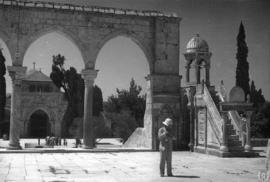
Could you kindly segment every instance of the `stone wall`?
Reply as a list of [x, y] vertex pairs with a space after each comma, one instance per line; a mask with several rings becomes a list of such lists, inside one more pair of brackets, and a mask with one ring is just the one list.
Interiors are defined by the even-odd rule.
[[50, 124], [51, 124], [51, 133], [52, 133], [56, 136], [61, 136], [61, 122], [67, 106], [67, 102], [65, 101], [63, 93], [59, 92], [43, 93], [33, 93], [23, 92], [21, 95], [21, 121], [23, 125], [21, 132], [21, 136], [24, 137], [28, 137], [28, 126], [30, 119], [31, 116], [35, 111], [40, 110], [44, 111], [48, 116]]

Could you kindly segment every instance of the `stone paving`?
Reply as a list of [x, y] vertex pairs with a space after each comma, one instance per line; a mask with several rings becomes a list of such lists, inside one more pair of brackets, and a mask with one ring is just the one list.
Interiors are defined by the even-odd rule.
[[12, 154], [0, 154], [0, 182], [16, 181], [21, 182], [70, 182], [89, 181], [98, 182], [102, 181], [111, 182], [133, 182], [138, 181], [143, 182], [166, 181], [206, 181], [211, 182], [222, 181], [239, 182], [258, 181], [257, 176], [258, 172], [264, 170], [265, 166], [265, 157], [253, 158], [220, 158], [203, 154], [184, 152], [173, 152], [173, 171], [174, 177], [159, 177], [158, 163], [159, 163], [159, 152], [116, 152], [114, 153], [47, 153], [43, 154], [39, 153], [29, 154], [22, 153]]

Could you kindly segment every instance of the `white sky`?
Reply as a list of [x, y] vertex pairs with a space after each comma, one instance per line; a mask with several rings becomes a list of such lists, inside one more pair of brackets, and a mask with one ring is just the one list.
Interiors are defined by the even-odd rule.
[[[183, 55], [186, 44], [192, 36], [198, 33], [209, 43], [210, 50], [213, 54], [211, 61], [210, 79], [212, 84], [217, 86], [223, 79], [226, 89], [229, 90], [235, 85], [236, 53], [236, 38], [241, 19], [244, 24], [246, 32], [246, 39], [249, 50], [248, 59], [250, 66], [249, 72], [251, 80], [254, 80], [257, 88], [261, 88], [266, 99], [270, 100], [270, 23], [269, 19], [270, 15], [270, 1], [266, 0], [172, 0], [94, 0], [90, 1], [84, 0], [78, 0], [74, 1], [68, 0], [68, 2], [91, 5], [137, 9], [150, 9], [159, 10], [167, 12], [176, 12], [182, 19], [180, 27], [180, 75], [183, 75], [183, 86], [185, 79], [185, 60]], [[141, 86], [145, 87], [144, 77], [149, 73], [149, 69], [145, 57], [139, 47], [129, 39], [120, 37], [110, 41], [103, 48], [98, 56], [97, 67], [100, 71], [96, 82], [103, 90], [105, 97], [115, 92], [116, 88], [127, 87], [131, 77], [135, 77], [135, 79]], [[51, 62], [51, 57], [53, 54], [62, 53], [79, 71], [82, 66], [82, 60], [77, 48], [65, 38], [57, 35], [51, 34], [41, 38], [30, 47], [25, 56], [24, 65], [32, 67], [32, 62], [37, 62], [37, 67], [41, 67], [43, 72], [49, 75]], [[4, 49], [4, 53], [7, 57], [8, 65], [10, 63], [5, 46], [0, 42]], [[60, 2], [67, 2], [66, 0], [56, 0]], [[8, 80], [8, 88], [10, 88], [10, 84]], [[119, 70], [120, 65], [123, 69]]]

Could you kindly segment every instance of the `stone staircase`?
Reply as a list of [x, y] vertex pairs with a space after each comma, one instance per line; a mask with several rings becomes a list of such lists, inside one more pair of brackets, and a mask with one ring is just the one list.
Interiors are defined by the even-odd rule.
[[[219, 102], [224, 102], [217, 94], [214, 87], [209, 88], [201, 86], [197, 86], [196, 95], [196, 101], [197, 105], [196, 105], [198, 113], [203, 111], [203, 108], [206, 108], [207, 112], [206, 118], [207, 122], [211, 129], [204, 130], [207, 132], [205, 136], [207, 136], [203, 145], [202, 141], [195, 147], [195, 151], [217, 155], [223, 157], [246, 157], [255, 156], [255, 152], [246, 152], [245, 150], [243, 137], [244, 139], [245, 133], [242, 129], [242, 123], [241, 118], [236, 111], [229, 111], [223, 114], [227, 115], [227, 119], [222, 118], [219, 108]], [[201, 115], [198, 119], [198, 124], [199, 122], [201, 126], [204, 120], [200, 121]], [[197, 134], [198, 135], [204, 131], [200, 130]], [[224, 132], [224, 126], [226, 127]], [[226, 149], [223, 147], [226, 146]]]
[[236, 128], [235, 130], [233, 123], [232, 125], [231, 120], [229, 120], [229, 123], [226, 123], [227, 139], [228, 144], [227, 142], [227, 144], [229, 152], [231, 152], [244, 151], [244, 147], [242, 145], [242, 140], [241, 142], [239, 134], [236, 132]]

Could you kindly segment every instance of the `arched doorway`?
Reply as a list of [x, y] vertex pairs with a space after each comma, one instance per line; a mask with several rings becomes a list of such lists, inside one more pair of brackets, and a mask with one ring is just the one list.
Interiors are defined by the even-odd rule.
[[49, 118], [47, 114], [43, 111], [41, 110], [37, 110], [30, 116], [30, 120], [28, 126], [29, 127], [28, 132], [28, 136], [32, 138], [44, 138], [49, 135], [51, 135], [51, 125], [49, 122]]

